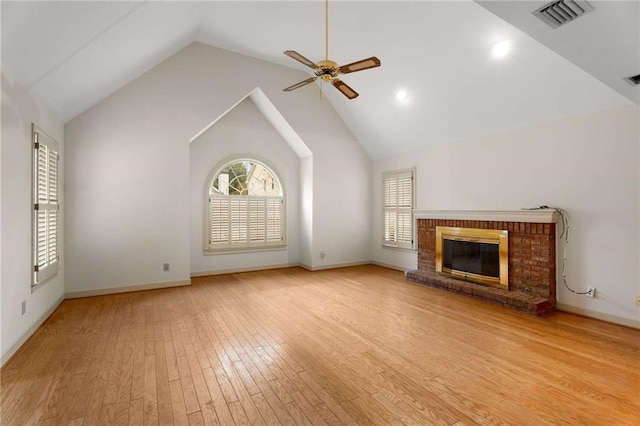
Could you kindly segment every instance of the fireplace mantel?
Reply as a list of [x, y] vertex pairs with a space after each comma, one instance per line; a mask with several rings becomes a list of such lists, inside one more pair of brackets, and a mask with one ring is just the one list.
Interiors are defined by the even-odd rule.
[[496, 221], [505, 222], [547, 223], [557, 223], [560, 217], [559, 213], [553, 209], [543, 209], [539, 210], [494, 211], [451, 210], [414, 210], [414, 219], [433, 219], [456, 220]]

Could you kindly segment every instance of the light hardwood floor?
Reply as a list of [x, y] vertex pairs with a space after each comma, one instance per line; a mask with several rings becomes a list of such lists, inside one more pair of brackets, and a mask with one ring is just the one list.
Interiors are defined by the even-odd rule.
[[401, 272], [371, 266], [312, 272], [297, 268], [197, 278], [187, 287], [67, 300], [2, 369], [1, 406], [2, 425], [47, 424], [76, 425], [121, 424], [143, 425], [152, 424], [302, 424], [431, 425], [512, 424], [639, 425], [640, 416], [640, 331], [564, 313], [544, 318], [532, 317], [428, 287], [405, 282]]

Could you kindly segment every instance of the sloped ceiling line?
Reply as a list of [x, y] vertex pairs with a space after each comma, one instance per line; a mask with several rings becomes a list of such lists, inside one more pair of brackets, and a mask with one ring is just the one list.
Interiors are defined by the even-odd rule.
[[189, 143], [192, 143], [213, 126], [217, 122], [247, 98], [250, 98], [265, 118], [288, 144], [298, 157], [303, 158], [310, 156], [312, 152], [274, 105], [258, 86], [246, 95], [242, 97], [219, 116], [205, 126], [189, 139]]
[[29, 88], [32, 88], [75, 56], [82, 51], [91, 45], [105, 34], [115, 28], [120, 23], [149, 1], [150, 0], [146, 0], [141, 2], [130, 10], [118, 18], [108, 26], [92, 37], [70, 54], [65, 57], [35, 80], [29, 84]]

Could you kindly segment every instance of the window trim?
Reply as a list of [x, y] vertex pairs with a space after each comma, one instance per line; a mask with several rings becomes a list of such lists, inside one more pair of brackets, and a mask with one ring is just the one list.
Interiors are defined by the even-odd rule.
[[[382, 173], [381, 198], [382, 216], [381, 220], [382, 228], [381, 236], [383, 248], [416, 251], [415, 224], [414, 212], [416, 203], [416, 168], [409, 168], [407, 169], [403, 169], [388, 171]], [[410, 223], [411, 242], [393, 241], [385, 239], [385, 214], [390, 208], [386, 208], [385, 189], [385, 181], [390, 178], [399, 176], [409, 173], [411, 177], [411, 206], [407, 209], [398, 208], [400, 207], [391, 208], [397, 212], [400, 210], [409, 210], [411, 216]]]
[[[231, 254], [268, 251], [287, 250], [287, 219], [286, 188], [276, 168], [272, 167], [271, 163], [256, 155], [236, 155], [228, 157], [217, 163], [211, 170], [207, 176], [204, 186], [203, 217], [203, 255], [210, 255]], [[245, 245], [239, 244], [232, 246], [211, 248], [209, 240], [210, 232], [210, 186], [217, 175], [226, 167], [233, 162], [248, 161], [259, 164], [269, 170], [274, 177], [279, 183], [282, 194], [281, 221], [280, 225], [282, 240], [277, 243], [255, 244], [248, 243]]]
[[[32, 255], [31, 264], [31, 293], [35, 291], [51, 279], [56, 276], [60, 267], [61, 209], [61, 198], [60, 177], [61, 173], [59, 143], [52, 137], [42, 130], [33, 122], [31, 125], [31, 150], [32, 154], [31, 165], [31, 178], [32, 182], [31, 189], [31, 251]], [[38, 269], [38, 255], [37, 251], [38, 243], [38, 216], [40, 211], [56, 211], [55, 250], [56, 260], [42, 269]], [[56, 201], [50, 200], [46, 203], [40, 203], [38, 196], [38, 160], [39, 156], [38, 152], [40, 145], [44, 145], [49, 149], [53, 149], [56, 155], [56, 169], [55, 173], [56, 183]], [[45, 205], [46, 209], [41, 209], [41, 204]], [[51, 177], [47, 172], [47, 180]], [[48, 229], [45, 233], [49, 234]]]

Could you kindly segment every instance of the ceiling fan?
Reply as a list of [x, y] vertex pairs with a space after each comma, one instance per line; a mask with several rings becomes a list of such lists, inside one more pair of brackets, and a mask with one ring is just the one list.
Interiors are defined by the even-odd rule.
[[337, 89], [349, 99], [354, 99], [360, 95], [337, 76], [341, 75], [364, 70], [381, 66], [380, 60], [375, 56], [344, 65], [340, 66], [334, 61], [328, 59], [328, 0], [325, 0], [325, 40], [326, 44], [325, 55], [325, 59], [315, 63], [293, 50], [285, 50], [284, 54], [313, 69], [315, 76], [309, 78], [286, 88], [282, 91], [289, 92], [304, 86], [313, 82], [320, 78], [324, 82], [330, 82]]

